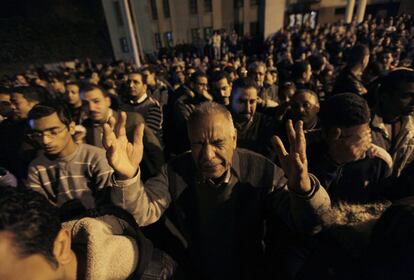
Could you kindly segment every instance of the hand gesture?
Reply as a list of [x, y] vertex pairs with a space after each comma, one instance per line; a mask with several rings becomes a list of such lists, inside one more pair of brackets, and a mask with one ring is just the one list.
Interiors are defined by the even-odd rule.
[[311, 192], [311, 184], [308, 172], [308, 166], [306, 152], [306, 142], [303, 127], [303, 122], [299, 120], [293, 128], [292, 120], [288, 120], [287, 123], [286, 128], [289, 140], [290, 148], [289, 153], [287, 152], [281, 139], [277, 136], [273, 136], [272, 140], [282, 167], [288, 179], [288, 187], [297, 193], [304, 194]]
[[138, 125], [135, 131], [133, 143], [128, 142], [125, 127], [127, 117], [125, 112], [121, 112], [120, 111], [117, 124], [112, 116], [104, 125], [103, 136], [103, 145], [106, 150], [106, 154], [108, 162], [115, 172], [117, 177], [122, 180], [130, 179], [135, 176], [143, 155], [143, 142], [144, 124], [142, 123]]

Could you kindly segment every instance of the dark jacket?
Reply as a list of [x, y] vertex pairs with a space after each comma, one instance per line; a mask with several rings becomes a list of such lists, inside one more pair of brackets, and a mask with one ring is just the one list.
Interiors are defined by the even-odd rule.
[[136, 189], [125, 189], [125, 202], [123, 207], [133, 213], [139, 224], [144, 225], [156, 221], [167, 207], [166, 215], [182, 235], [192, 264], [199, 272], [198, 277], [190, 279], [263, 279], [255, 273], [262, 272], [263, 264], [265, 225], [266, 220], [278, 217], [295, 231], [314, 233], [318, 228], [321, 217], [329, 208], [329, 198], [315, 177], [311, 177], [313, 189], [307, 196], [300, 196], [287, 189], [287, 181], [282, 170], [264, 157], [244, 149], [237, 149], [233, 155], [230, 179], [228, 183], [218, 186], [213, 186], [208, 182], [200, 180], [190, 152], [186, 153], [174, 159], [162, 169], [161, 173]]
[[327, 191], [332, 201], [335, 202], [344, 201], [354, 203], [366, 203], [385, 198], [387, 192], [379, 185], [383, 180], [390, 175], [390, 171], [386, 163], [382, 160], [378, 158], [373, 158], [365, 157], [364, 159], [349, 163], [340, 165], [331, 160], [327, 151], [327, 145], [322, 142], [319, 142], [307, 148], [309, 167], [309, 172], [315, 174]]
[[332, 94], [343, 93], [347, 92], [350, 93], [354, 93], [360, 95], [366, 94], [367, 90], [361, 79], [357, 77], [351, 72], [349, 68], [344, 68], [344, 70], [340, 73], [335, 82]]

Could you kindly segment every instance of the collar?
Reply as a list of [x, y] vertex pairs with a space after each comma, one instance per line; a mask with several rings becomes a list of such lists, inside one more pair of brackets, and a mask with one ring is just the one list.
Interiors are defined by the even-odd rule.
[[210, 179], [204, 180], [198, 180], [197, 179], [198, 183], [204, 182], [213, 187], [218, 188], [224, 185], [225, 185], [229, 184], [232, 177], [233, 176], [235, 176], [239, 181], [240, 179], [240, 161], [238, 153], [236, 148], [233, 155], [231, 167], [227, 170], [225, 174], [224, 179], [217, 183]]
[[383, 121], [382, 117], [381, 117], [376, 114], [375, 113], [371, 121], [371, 126], [374, 128], [376, 128], [381, 131], [388, 140], [390, 140], [391, 136], [390, 133], [385, 124]]
[[139, 99], [135, 101], [131, 99], [129, 101], [130, 104], [135, 105], [140, 104], [145, 101], [148, 96], [146, 92], [145, 94], [142, 95]]

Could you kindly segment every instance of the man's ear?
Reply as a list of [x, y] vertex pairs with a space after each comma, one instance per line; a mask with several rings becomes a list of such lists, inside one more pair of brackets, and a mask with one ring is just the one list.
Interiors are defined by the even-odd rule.
[[340, 137], [342, 133], [342, 130], [339, 128], [337, 128], [333, 127], [335, 128], [324, 129], [323, 131], [323, 135], [325, 139], [330, 140], [338, 140]]
[[65, 265], [73, 261], [74, 254], [72, 253], [71, 242], [71, 237], [70, 232], [66, 229], [62, 228], [57, 235], [54, 242], [53, 247], [53, 253], [55, 258], [59, 264], [60, 265]]
[[76, 125], [75, 122], [72, 121], [69, 125], [69, 131], [70, 135], [74, 135], [75, 133], [75, 129]]
[[234, 128], [234, 133], [232, 137], [233, 143], [233, 149], [235, 150], [237, 147], [237, 129]]

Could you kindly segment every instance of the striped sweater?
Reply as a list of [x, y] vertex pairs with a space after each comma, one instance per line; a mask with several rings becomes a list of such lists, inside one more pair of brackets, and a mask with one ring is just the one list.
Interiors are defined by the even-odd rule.
[[95, 198], [94, 194], [105, 187], [111, 187], [111, 199], [116, 204], [122, 203], [122, 195], [123, 187], [131, 185], [133, 180], [123, 181], [115, 181], [112, 176], [113, 170], [108, 163], [103, 149], [86, 144], [80, 144], [74, 153], [64, 158], [52, 160], [48, 159], [43, 153], [31, 162], [28, 172], [27, 186], [32, 189], [41, 193], [47, 197], [49, 201], [55, 205], [59, 206], [71, 199], [79, 199], [86, 208], [95, 208]]
[[125, 100], [123, 104], [121, 105], [121, 109], [128, 112], [137, 112], [141, 114], [144, 118], [146, 124], [154, 133], [161, 142], [162, 138], [163, 113], [160, 105], [158, 101], [152, 98], [153, 97], [146, 96], [142, 102], [134, 102], [131, 100]]

